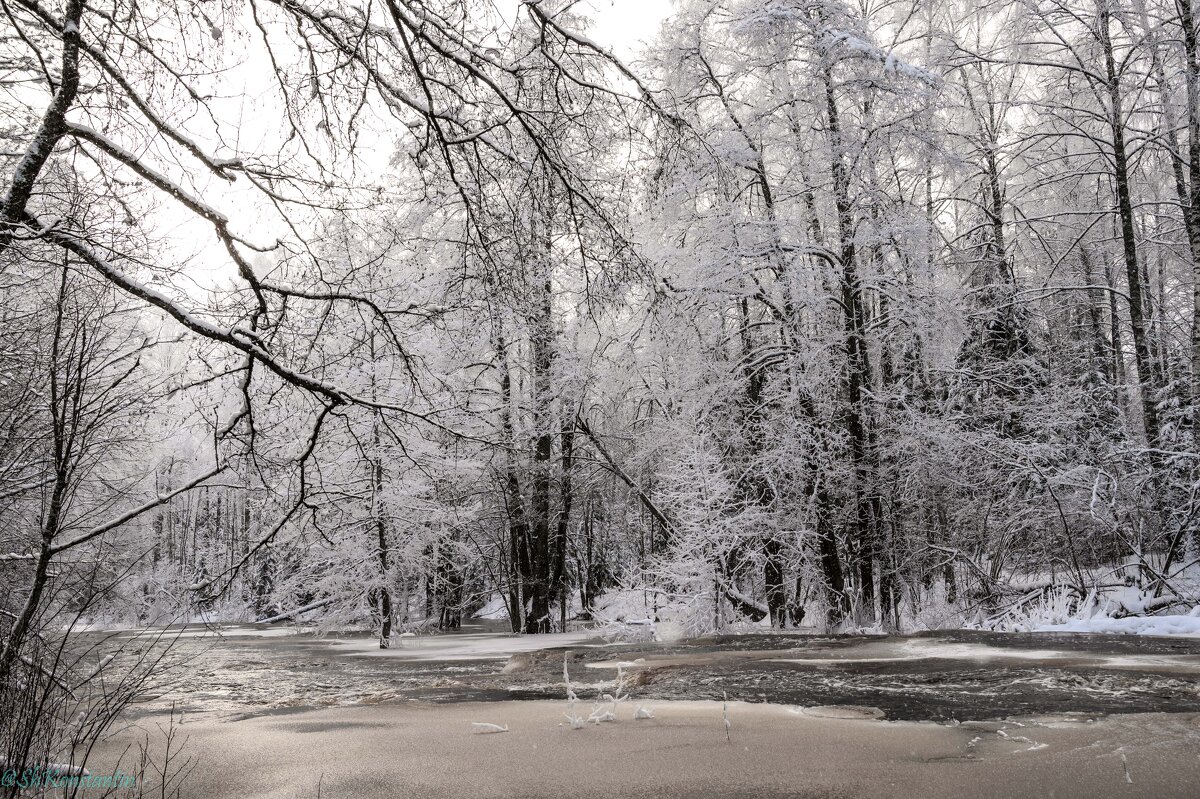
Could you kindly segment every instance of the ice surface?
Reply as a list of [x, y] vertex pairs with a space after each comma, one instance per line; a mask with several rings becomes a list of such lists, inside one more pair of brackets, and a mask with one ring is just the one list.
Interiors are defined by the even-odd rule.
[[810, 665], [836, 665], [849, 663], [894, 662], [936, 659], [990, 661], [1026, 661], [1038, 663], [1087, 661], [1087, 665], [1108, 668], [1138, 668], [1167, 667], [1200, 672], [1200, 657], [1193, 655], [1115, 655], [1097, 652], [989, 646], [985, 644], [950, 642], [933, 639], [909, 639], [898, 641], [886, 640], [856, 648], [848, 655], [838, 650], [819, 652], [810, 657], [778, 658], [776, 662]]
[[595, 631], [574, 632], [531, 635], [482, 633], [418, 636], [416, 642], [407, 644], [401, 649], [379, 649], [376, 639], [331, 639], [331, 643], [347, 654], [366, 655], [414, 660], [430, 660], [443, 661], [488, 659], [503, 660], [514, 654], [553, 647], [581, 645], [596, 637]]

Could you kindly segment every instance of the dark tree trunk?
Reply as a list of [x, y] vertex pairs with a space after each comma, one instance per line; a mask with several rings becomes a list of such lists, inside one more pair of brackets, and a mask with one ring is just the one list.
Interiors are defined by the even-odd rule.
[[[1186, 197], [1183, 189], [1183, 181], [1177, 176], [1176, 180], [1181, 204], [1184, 209], [1184, 221], [1191, 257], [1193, 313], [1191, 335], [1191, 384], [1190, 388], [1192, 437], [1194, 448], [1200, 448], [1200, 59], [1197, 24], [1191, 0], [1175, 0], [1179, 10], [1185, 56], [1188, 144], [1188, 174]], [[1193, 540], [1200, 543], [1200, 531], [1192, 530]], [[1179, 169], [1178, 163], [1173, 159], [1174, 166]]]
[[[377, 604], [380, 621], [380, 634], [379, 645], [381, 649], [389, 648], [393, 622], [393, 606], [389, 582], [390, 578], [390, 568], [389, 549], [385, 519], [379, 506], [379, 499], [382, 489], [383, 475], [382, 462], [378, 455], [378, 446], [373, 466], [373, 485], [375, 493], [375, 529], [381, 580], [376, 592]], [[375, 437], [378, 444], [378, 430], [376, 429]]]
[[596, 549], [594, 533], [594, 504], [590, 495], [585, 501], [583, 518], [581, 524], [581, 531], [583, 550], [583, 558], [579, 563], [581, 603], [584, 617], [591, 618], [594, 601], [600, 589], [599, 584], [599, 576], [596, 561]]
[[525, 627], [525, 633], [545, 633], [550, 631], [550, 606], [553, 596], [553, 554], [551, 550], [551, 526], [552, 518], [550, 473], [553, 454], [553, 420], [551, 386], [551, 372], [553, 361], [552, 289], [549, 272], [549, 247], [541, 256], [547, 260], [541, 263], [541, 283], [531, 322], [532, 375], [531, 386], [533, 407], [534, 457], [532, 472], [532, 579], [530, 585], [530, 610]]
[[843, 313], [847, 364], [845, 422], [854, 474], [853, 498], [854, 512], [851, 520], [850, 545], [857, 559], [859, 590], [859, 607], [864, 623], [875, 619], [874, 567], [878, 552], [876, 500], [873, 495], [873, 448], [870, 439], [870, 421], [867, 403], [872, 380], [865, 338], [866, 316], [860, 278], [857, 272], [854, 215], [850, 194], [850, 173], [844, 159], [844, 144], [832, 72], [827, 68], [824, 74], [826, 115], [831, 153], [831, 175], [840, 242], [840, 296]]
[[815, 506], [817, 547], [821, 568], [825, 583], [826, 603], [826, 623], [831, 629], [841, 623], [849, 612], [849, 598], [846, 591], [845, 580], [833, 527], [829, 520], [833, 506], [828, 493], [822, 482], [813, 485], [813, 497]]
[[569, 541], [569, 529], [572, 500], [573, 449], [575, 430], [575, 419], [573, 415], [569, 422], [564, 424], [561, 435], [560, 450], [561, 474], [558, 518], [554, 548], [554, 561], [552, 581], [553, 591], [558, 597], [560, 612], [560, 629], [565, 632], [568, 614], [569, 592], [567, 569]]
[[[382, 451], [382, 443], [379, 417], [376, 413], [372, 418], [372, 450], [369, 461], [371, 469], [371, 510], [376, 541], [378, 563], [380, 571], [380, 581], [374, 592], [380, 623], [379, 648], [389, 649], [394, 616], [390, 585], [391, 573], [386, 521], [382, 503], [384, 477]], [[377, 357], [375, 336], [371, 334], [369, 341], [372, 369], [370, 384], [372, 399], [377, 401], [377, 387], [374, 366]]]
[[[526, 590], [532, 579], [531, 558], [529, 548], [529, 526], [517, 468], [511, 453], [506, 451], [504, 455], [503, 480], [508, 530], [507, 595], [506, 601], [511, 629], [515, 632], [524, 631]], [[512, 387], [506, 345], [500, 320], [493, 316], [493, 345], [498, 363], [500, 391], [500, 424], [502, 440], [511, 447], [515, 447], [515, 437], [512, 419]]]
[[[1159, 444], [1159, 423], [1155, 395], [1157, 387], [1154, 381], [1155, 370], [1153, 365], [1145, 316], [1146, 300], [1137, 250], [1135, 221], [1125, 140], [1122, 94], [1109, 29], [1111, 15], [1106, 0], [1098, 0], [1098, 31], [1104, 55], [1109, 103], [1109, 122], [1113, 160], [1113, 176], [1117, 194], [1119, 223], [1126, 273], [1129, 302], [1130, 324], [1133, 339], [1135, 364], [1137, 368], [1143, 427], [1147, 446], [1153, 449]], [[1157, 467], [1160, 458], [1152, 454], [1150, 459], [1152, 466]]]
[[764, 558], [764, 578], [766, 589], [766, 602], [772, 627], [781, 628], [787, 627], [788, 615], [788, 601], [784, 570], [785, 566], [782, 551], [782, 546], [777, 537], [771, 536], [766, 541], [763, 548]]

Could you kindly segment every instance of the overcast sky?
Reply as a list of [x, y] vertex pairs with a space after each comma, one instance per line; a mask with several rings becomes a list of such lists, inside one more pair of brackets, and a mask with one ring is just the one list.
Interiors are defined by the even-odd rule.
[[590, 35], [598, 42], [612, 46], [619, 57], [626, 59], [635, 55], [641, 43], [650, 40], [656, 33], [661, 23], [671, 10], [671, 0], [583, 0], [583, 5], [593, 10], [588, 15], [595, 21]]
[[[274, 83], [265, 53], [255, 43], [243, 54], [247, 64], [259, 66], [238, 71], [224, 94], [226, 100], [214, 102], [212, 107], [225, 124], [225, 132], [234, 148], [247, 152], [267, 152], [285, 136]], [[610, 47], [620, 59], [634, 62], [646, 43], [653, 39], [672, 8], [672, 0], [580, 0], [576, 10], [593, 21], [587, 35], [599, 44]], [[273, 208], [243, 181], [230, 186], [199, 172], [183, 178], [201, 195], [235, 219], [238, 231], [263, 244], [278, 236], [286, 236], [288, 231]], [[193, 257], [216, 245], [206, 234], [206, 224], [188, 214], [172, 213], [169, 203], [161, 216], [162, 234], [174, 240], [173, 248], [182, 259], [189, 250]], [[360, 141], [359, 164], [367, 168], [362, 177], [369, 180], [386, 170], [396, 144], [396, 132], [385, 122], [377, 132], [366, 132]], [[232, 267], [219, 257], [201, 257], [189, 274], [199, 285], [208, 286], [236, 277]], [[499, 12], [510, 19], [520, 0], [491, 0]], [[243, 81], [240, 93], [236, 89], [238, 76]]]

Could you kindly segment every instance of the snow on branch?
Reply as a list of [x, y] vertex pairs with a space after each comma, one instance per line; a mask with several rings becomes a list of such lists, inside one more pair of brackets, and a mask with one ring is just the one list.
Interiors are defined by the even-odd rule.
[[908, 63], [895, 55], [894, 51], [886, 50], [854, 33], [847, 31], [832, 29], [827, 29], [825, 33], [831, 49], [841, 43], [852, 54], [882, 63], [885, 72], [914, 79], [935, 88], [941, 85], [940, 78], [926, 70]]

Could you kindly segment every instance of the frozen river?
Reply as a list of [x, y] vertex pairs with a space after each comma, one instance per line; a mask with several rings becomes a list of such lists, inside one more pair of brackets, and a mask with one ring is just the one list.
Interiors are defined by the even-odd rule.
[[[99, 749], [94, 764], [113, 766], [148, 732], [162, 731], [167, 707], [182, 709], [183, 752], [190, 769], [180, 799], [391, 799], [395, 797], [871, 797], [1021, 797], [1193, 796], [1200, 779], [1200, 642], [1191, 639], [956, 632], [894, 637], [760, 635], [661, 643], [617, 644], [579, 633], [541, 637], [511, 636], [491, 624], [476, 624], [451, 635], [423, 637], [382, 653], [367, 636], [320, 637], [290, 629], [236, 625], [219, 631], [188, 629], [172, 646], [172, 676], [138, 703], [131, 721]], [[585, 718], [621, 672], [630, 700], [616, 708], [616, 722], [572, 728], [565, 720], [564, 658]], [[145, 651], [147, 641], [124, 632], [110, 642]], [[635, 709], [645, 705], [652, 718], [635, 719]]]
[[[448, 702], [562, 698], [564, 656], [581, 699], [610, 689], [620, 663], [633, 696], [647, 700], [730, 700], [795, 705], [855, 705], [876, 708], [888, 719], [945, 721], [1001, 718], [1020, 714], [1166, 712], [1200, 711], [1200, 639], [1046, 633], [1012, 634], [953, 631], [904, 636], [749, 635], [667, 643], [608, 643], [586, 632], [535, 637], [510, 635], [494, 622], [481, 622], [449, 634], [408, 639], [383, 652], [368, 637], [320, 637], [294, 629], [236, 625], [217, 630], [189, 629], [172, 644], [168, 676], [141, 703], [141, 712], [158, 711], [171, 702], [188, 711], [240, 717], [290, 708], [335, 706], [405, 700]], [[151, 645], [134, 637], [126, 644], [136, 649]]]

